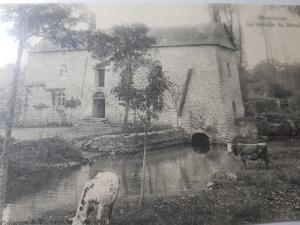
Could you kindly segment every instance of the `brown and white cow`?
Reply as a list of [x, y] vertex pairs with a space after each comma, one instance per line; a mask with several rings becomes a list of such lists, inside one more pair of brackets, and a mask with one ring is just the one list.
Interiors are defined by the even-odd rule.
[[106, 220], [106, 223], [109, 224], [112, 214], [113, 207], [117, 197], [119, 189], [120, 184], [119, 179], [115, 173], [109, 172], [100, 172], [92, 179], [87, 182], [84, 187], [79, 204], [78, 205], [75, 217], [74, 217], [68, 221], [74, 225], [82, 225], [91, 223], [88, 217], [93, 210], [97, 210], [96, 220], [99, 225], [104, 206], [108, 206], [108, 220]]
[[236, 156], [241, 156], [241, 158], [244, 164], [244, 165], [246, 169], [246, 159], [253, 160], [261, 159], [265, 162], [266, 168], [267, 169], [268, 169], [268, 165], [270, 161], [269, 158], [267, 144], [265, 143], [248, 144], [240, 143], [228, 143], [227, 145], [227, 149], [229, 153], [233, 153]]

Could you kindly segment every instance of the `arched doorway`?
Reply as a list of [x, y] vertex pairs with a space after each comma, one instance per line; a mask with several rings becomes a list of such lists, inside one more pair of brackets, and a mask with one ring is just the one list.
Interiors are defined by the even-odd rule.
[[105, 118], [105, 97], [103, 93], [101, 92], [96, 92], [93, 96], [93, 117], [98, 118]]
[[206, 134], [202, 133], [194, 133], [192, 136], [192, 146], [195, 152], [201, 153], [205, 153], [209, 151], [210, 145], [209, 137]]

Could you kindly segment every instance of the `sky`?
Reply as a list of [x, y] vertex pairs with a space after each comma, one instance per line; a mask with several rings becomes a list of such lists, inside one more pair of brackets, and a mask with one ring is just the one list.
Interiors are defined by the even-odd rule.
[[[90, 10], [96, 14], [97, 28], [106, 29], [117, 24], [132, 23], [136, 22], [143, 23], [150, 27], [195, 25], [209, 22], [210, 18], [206, 4], [193, 4], [188, 4], [100, 4], [89, 5]], [[273, 49], [269, 54], [273, 58], [281, 62], [290, 63], [300, 62], [300, 46], [297, 41], [300, 40], [300, 27], [277, 27], [278, 17], [285, 18], [283, 22], [286, 23], [300, 24], [300, 18], [290, 15], [287, 11], [275, 6], [275, 9], [266, 11], [264, 16], [277, 17], [271, 21], [276, 22], [276, 26], [267, 30], [267, 41], [268, 49]], [[250, 69], [260, 61], [266, 58], [266, 42], [262, 33], [261, 27], [255, 25], [260, 21], [258, 16], [263, 14], [263, 7], [252, 5], [241, 5], [240, 12], [241, 23], [244, 34], [244, 45], [247, 63]], [[0, 25], [0, 68], [9, 63], [14, 63], [16, 51], [16, 43], [6, 34], [5, 27]], [[256, 24], [253, 26], [249, 25]]]

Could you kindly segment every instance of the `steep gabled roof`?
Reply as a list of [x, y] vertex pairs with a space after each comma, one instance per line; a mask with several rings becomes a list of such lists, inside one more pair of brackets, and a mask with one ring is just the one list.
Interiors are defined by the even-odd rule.
[[[150, 28], [149, 35], [155, 38], [157, 43], [154, 47], [161, 47], [184, 46], [210, 45], [220, 46], [233, 50], [237, 50], [233, 43], [224, 24], [220, 23], [209, 23], [204, 25], [194, 26], [166, 27], [154, 28]], [[36, 52], [68, 50], [85, 50], [83, 49], [61, 49], [58, 47], [47, 41], [43, 40], [33, 47], [32, 52]]]
[[150, 30], [149, 35], [155, 37], [157, 42], [156, 46], [166, 46], [164, 47], [172, 46], [176, 46], [199, 45], [216, 45], [224, 47], [230, 49], [235, 50], [236, 48], [231, 40], [227, 30], [224, 24], [218, 23], [210, 23], [205, 25], [193, 26], [169, 27], [159, 28], [155, 28]]

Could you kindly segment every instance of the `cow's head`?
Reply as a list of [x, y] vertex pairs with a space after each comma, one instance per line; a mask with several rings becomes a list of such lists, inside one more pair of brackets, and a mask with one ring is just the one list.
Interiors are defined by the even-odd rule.
[[69, 224], [76, 225], [88, 225], [92, 222], [88, 219], [84, 219], [79, 216], [75, 216], [75, 217], [67, 219], [67, 221]]
[[232, 153], [232, 143], [227, 143], [227, 149], [228, 153]]

